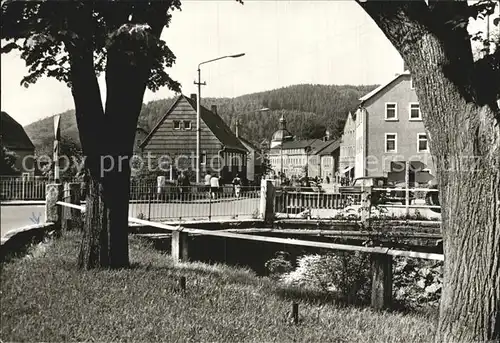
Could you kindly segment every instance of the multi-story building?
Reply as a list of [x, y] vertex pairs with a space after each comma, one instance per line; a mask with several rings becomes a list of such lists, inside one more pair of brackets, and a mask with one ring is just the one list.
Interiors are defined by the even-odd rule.
[[[192, 94], [190, 98], [180, 95], [174, 103], [140, 145], [143, 157], [149, 154], [156, 163], [151, 163], [153, 167], [168, 171], [169, 166], [175, 179], [179, 171], [185, 171], [194, 178], [196, 171], [196, 149], [197, 137], [196, 130], [197, 116], [196, 95]], [[205, 172], [215, 173], [221, 176], [223, 181], [230, 182], [238, 172], [242, 178], [246, 178], [247, 166], [246, 168], [248, 151], [241, 142], [217, 113], [217, 107], [212, 105], [211, 111], [201, 105], [200, 122], [200, 176], [201, 181]]]
[[[355, 155], [354, 176], [386, 176], [395, 181], [405, 181], [405, 166], [408, 161], [410, 168], [410, 182], [416, 181], [420, 183], [427, 182], [435, 171], [429, 149], [426, 131], [423, 124], [421, 111], [410, 73], [406, 71], [401, 74], [398, 74], [388, 82], [382, 85], [360, 98], [361, 103], [355, 114], [354, 120], [355, 126]], [[353, 154], [346, 155], [351, 158]]]
[[280, 119], [280, 129], [273, 134], [270, 146], [271, 146], [269, 156], [271, 167], [275, 175], [283, 175], [288, 178], [293, 177], [302, 177], [307, 175], [309, 177], [322, 177], [323, 173], [322, 166], [327, 164], [328, 156], [331, 154], [333, 158], [333, 152], [324, 154], [324, 159], [320, 153], [335, 142], [329, 139], [329, 135], [323, 139], [298, 140], [294, 140], [294, 136], [286, 129], [286, 121], [283, 116]]
[[355, 114], [354, 117], [350, 111], [347, 118], [345, 123], [342, 136], [340, 142], [340, 147], [339, 164], [338, 169], [340, 176], [352, 178], [354, 175], [355, 168], [356, 146], [356, 127]]

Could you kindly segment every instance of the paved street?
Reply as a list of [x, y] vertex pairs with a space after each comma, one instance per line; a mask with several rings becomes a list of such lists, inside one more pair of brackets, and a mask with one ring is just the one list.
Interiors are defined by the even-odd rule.
[[19, 228], [24, 226], [31, 225], [35, 224], [37, 221], [41, 223], [45, 222], [45, 205], [37, 205], [33, 206], [1, 206], [1, 237], [10, 230]]
[[[153, 220], [162, 220], [167, 221], [180, 219], [184, 221], [208, 219], [209, 217], [214, 220], [221, 219], [250, 219], [255, 217], [258, 213], [260, 200], [257, 198], [252, 199], [243, 199], [211, 203], [192, 203], [188, 204], [172, 203], [152, 203], [150, 209], [146, 203], [130, 204], [129, 209], [129, 215], [135, 217], [146, 219], [149, 217]], [[44, 205], [35, 205], [33, 206], [1, 206], [1, 236], [10, 230], [45, 221]], [[313, 218], [330, 218], [341, 212], [338, 210], [313, 209], [311, 214]], [[440, 220], [440, 215], [428, 209], [418, 209], [421, 215], [434, 220]], [[389, 213], [396, 215], [404, 215], [405, 211], [404, 208], [390, 208]], [[411, 209], [411, 214], [415, 214], [415, 209]]]

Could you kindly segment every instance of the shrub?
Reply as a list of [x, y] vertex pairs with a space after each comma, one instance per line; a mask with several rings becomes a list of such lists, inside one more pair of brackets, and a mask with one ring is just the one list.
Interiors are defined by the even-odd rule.
[[443, 262], [430, 261], [404, 258], [398, 258], [394, 260], [394, 271], [393, 278], [395, 294], [395, 299], [409, 307], [438, 306], [441, 294], [442, 282], [442, 270]]
[[265, 267], [267, 270], [271, 278], [279, 279], [282, 275], [289, 272], [293, 270], [292, 264], [289, 260], [289, 254], [282, 251], [278, 251], [273, 259], [269, 260], [265, 263]]
[[368, 255], [357, 252], [337, 252], [324, 255], [305, 255], [298, 260], [298, 266], [295, 270], [284, 275], [281, 280], [285, 285], [296, 286], [317, 290], [335, 292], [339, 295], [341, 299], [349, 303], [365, 303], [369, 298], [371, 285], [370, 276], [370, 260]]

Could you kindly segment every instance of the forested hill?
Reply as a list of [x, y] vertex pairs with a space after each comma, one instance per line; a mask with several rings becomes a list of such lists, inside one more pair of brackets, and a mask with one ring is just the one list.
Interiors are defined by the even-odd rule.
[[[376, 85], [368, 86], [334, 85], [296, 85], [283, 88], [240, 96], [235, 98], [202, 98], [202, 104], [208, 108], [212, 105], [217, 105], [218, 113], [233, 130], [237, 115], [240, 119], [240, 131], [241, 135], [253, 142], [258, 143], [265, 139], [269, 140], [279, 124], [278, 120], [282, 113], [287, 120], [287, 126], [290, 131], [299, 138], [318, 138], [324, 135], [325, 130], [329, 129], [333, 136], [339, 136], [348, 113], [357, 107], [359, 98], [376, 87]], [[154, 127], [173, 102], [174, 97], [150, 102], [143, 105], [138, 125], [149, 131]], [[25, 126], [26, 131], [38, 150], [45, 150], [46, 145], [51, 146], [53, 139], [53, 119], [49, 117]], [[61, 135], [69, 139], [78, 142], [78, 134], [74, 110], [70, 110], [61, 114]], [[263, 108], [270, 108], [269, 112], [256, 112]]]

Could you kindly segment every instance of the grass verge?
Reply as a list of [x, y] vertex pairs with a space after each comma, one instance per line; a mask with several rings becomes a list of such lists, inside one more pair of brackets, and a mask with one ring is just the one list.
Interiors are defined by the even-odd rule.
[[[119, 341], [206, 342], [431, 342], [435, 328], [435, 320], [425, 316], [396, 313], [378, 313], [368, 309], [340, 306], [320, 295], [294, 289], [279, 288], [269, 279], [256, 277], [251, 271], [220, 265], [209, 265], [198, 263], [173, 264], [169, 256], [161, 253], [133, 236], [130, 240], [131, 268], [126, 270], [78, 271], [75, 265], [80, 236], [70, 233], [44, 248], [38, 248], [30, 258], [21, 258], [2, 265], [0, 306], [1, 312], [0, 337], [2, 341]], [[299, 302], [300, 324], [295, 326], [289, 319], [292, 299]], [[179, 290], [178, 279], [185, 275], [187, 287], [185, 291]]]

